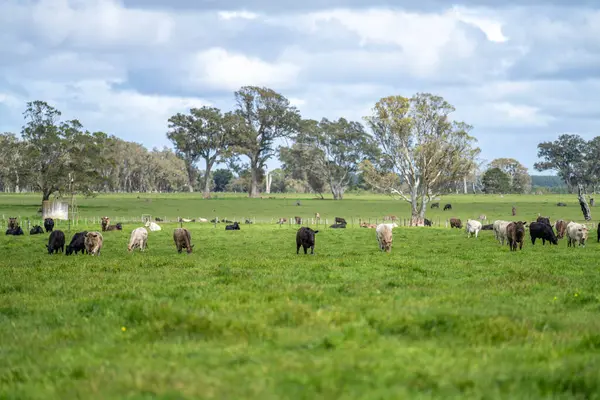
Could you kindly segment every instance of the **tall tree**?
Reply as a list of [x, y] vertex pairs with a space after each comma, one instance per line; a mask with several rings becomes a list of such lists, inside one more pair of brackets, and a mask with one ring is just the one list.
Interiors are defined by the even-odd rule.
[[214, 172], [213, 177], [215, 188], [215, 192], [222, 192], [226, 191], [226, 188], [230, 181], [234, 178], [233, 174], [230, 170], [226, 169], [219, 169]]
[[5, 186], [5, 190], [9, 188], [14, 190], [14, 192], [19, 192], [21, 188], [27, 184], [27, 180], [28, 174], [26, 160], [26, 148], [27, 144], [12, 133], [5, 133], [0, 135], [0, 175]]
[[538, 156], [542, 161], [535, 163], [534, 168], [538, 171], [555, 170], [566, 184], [572, 193], [579, 183], [584, 180], [585, 175], [584, 156], [586, 152], [586, 141], [576, 134], [562, 134], [555, 142], [543, 142], [538, 145]]
[[100, 176], [96, 166], [102, 162], [99, 157], [98, 144], [103, 138], [102, 134], [92, 134], [83, 131], [81, 123], [76, 120], [60, 121], [61, 112], [42, 101], [28, 102], [24, 115], [26, 122], [22, 130], [22, 137], [27, 143], [27, 159], [31, 163], [32, 183], [34, 188], [42, 192], [43, 200], [48, 200], [53, 193], [64, 190], [68, 187], [68, 173], [76, 174], [74, 190], [85, 192], [90, 191], [92, 186], [96, 184]]
[[483, 187], [484, 192], [488, 194], [493, 194], [508, 193], [510, 190], [510, 179], [508, 175], [499, 168], [495, 167], [496, 168], [490, 168], [484, 173], [482, 181]]
[[266, 163], [274, 154], [275, 139], [292, 136], [299, 128], [300, 116], [298, 110], [292, 106], [287, 98], [269, 88], [252, 86], [244, 86], [234, 94], [237, 106], [236, 114], [244, 120], [244, 129], [238, 129], [237, 144], [237, 151], [249, 158], [250, 178], [249, 197], [258, 197], [259, 191], [259, 179]]
[[[437, 196], [445, 185], [459, 181], [471, 170], [475, 159], [479, 153], [479, 149], [471, 146], [476, 140], [468, 134], [472, 127], [462, 122], [451, 121], [449, 115], [456, 109], [441, 97], [426, 93], [418, 93], [409, 99], [401, 96], [392, 96], [384, 98], [377, 102], [373, 110], [373, 116], [365, 117], [383, 151], [381, 167], [378, 171], [370, 161], [363, 162], [362, 169], [365, 179], [372, 186], [377, 187], [410, 203], [411, 207], [411, 225], [422, 225], [428, 203], [432, 197]], [[399, 183], [405, 185], [407, 193]]]
[[178, 113], [169, 119], [169, 131], [166, 135], [173, 143], [178, 153], [184, 160], [188, 169], [189, 189], [192, 193], [195, 179], [195, 170], [194, 166], [200, 159], [204, 159], [206, 167], [203, 178], [203, 192], [205, 197], [210, 197], [210, 174], [213, 166], [222, 157], [226, 156], [234, 142], [235, 118], [234, 114], [229, 112], [224, 114], [217, 108], [204, 106], [200, 108], [191, 108], [188, 115]]
[[509, 178], [510, 192], [515, 193], [529, 193], [531, 189], [531, 178], [526, 167], [516, 160], [512, 158], [499, 158], [493, 160], [489, 165], [490, 168], [497, 168], [504, 172]]
[[378, 151], [376, 143], [359, 122], [349, 121], [343, 118], [333, 121], [324, 118], [311, 129], [303, 130], [296, 139], [297, 143], [316, 150], [308, 153], [313, 157], [304, 159], [309, 164], [304, 167], [312, 170], [316, 173], [321, 175], [323, 181], [327, 182], [335, 200], [343, 199], [344, 192], [351, 182], [354, 173], [358, 172], [358, 165], [364, 158], [374, 159]]

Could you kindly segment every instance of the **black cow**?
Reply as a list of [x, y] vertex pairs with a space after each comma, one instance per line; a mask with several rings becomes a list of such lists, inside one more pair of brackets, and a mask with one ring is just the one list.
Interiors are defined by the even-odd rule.
[[598, 223], [597, 232], [598, 238], [598, 242], [600, 242], [600, 222]]
[[559, 207], [566, 207], [567, 205], [567, 204], [562, 202], [558, 202], [557, 205]]
[[158, 222], [163, 222], [163, 219], [159, 218], [160, 217], [155, 217], [155, 221]]
[[65, 236], [63, 232], [59, 230], [55, 230], [50, 235], [48, 244], [46, 246], [48, 250], [48, 254], [58, 253], [59, 249], [64, 253], [65, 243]]
[[238, 222], [235, 222], [231, 225], [227, 225], [225, 228], [225, 230], [240, 230], [240, 226], [239, 226]]
[[70, 255], [74, 253], [77, 254], [80, 250], [82, 255], [88, 252], [85, 247], [85, 238], [88, 232], [84, 230], [83, 232], [79, 232], [74, 235], [70, 243], [66, 248], [65, 255]]
[[482, 225], [482, 230], [493, 230], [493, 224], [485, 224], [487, 225]]
[[332, 225], [331, 224], [330, 228], [337, 229], [345, 229], [346, 227], [346, 223], [337, 223]]
[[[430, 220], [426, 219], [424, 219], [424, 226], [432, 226], [432, 222]], [[439, 204], [438, 205], [439, 207]]]
[[450, 204], [446, 204], [443, 209], [443, 211], [450, 210], [452, 210], [452, 205]]
[[431, 209], [438, 208], [439, 210], [439, 202], [435, 202], [437, 203], [432, 203], [430, 207]]
[[547, 224], [547, 225], [551, 226], [549, 218], [547, 217], [538, 216], [536, 222], [541, 223]]
[[41, 234], [45, 233], [41, 226], [37, 225], [35, 225], [30, 231], [30, 235]]
[[335, 224], [341, 224], [346, 225], [347, 223], [345, 219], [340, 217], [335, 217]]
[[10, 228], [6, 230], [6, 235], [24, 235], [24, 233], [21, 227], [19, 226], [15, 227], [17, 228]]
[[543, 222], [532, 222], [529, 226], [531, 241], [534, 246], [536, 239], [541, 239], [544, 246], [547, 240], [552, 244], [556, 245], [558, 244], [558, 240], [551, 226]]
[[52, 232], [54, 227], [54, 220], [51, 218], [46, 218], [44, 221], [44, 227], [47, 233], [48, 232]]
[[319, 232], [318, 230], [314, 231], [310, 228], [306, 227], [301, 227], [297, 232], [296, 238], [297, 250], [297, 255], [301, 246], [304, 250], [304, 254], [307, 254], [307, 249], [311, 247], [311, 254], [314, 255], [315, 238], [315, 234]]
[[252, 224], [253, 222], [251, 220], [247, 219], [245, 220], [245, 224]]

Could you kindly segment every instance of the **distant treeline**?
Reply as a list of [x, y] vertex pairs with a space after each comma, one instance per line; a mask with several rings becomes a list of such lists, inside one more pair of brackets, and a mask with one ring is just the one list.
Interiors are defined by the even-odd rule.
[[536, 187], [555, 188], [567, 188], [566, 184], [559, 176], [555, 176], [531, 175], [532, 182], [532, 186]]

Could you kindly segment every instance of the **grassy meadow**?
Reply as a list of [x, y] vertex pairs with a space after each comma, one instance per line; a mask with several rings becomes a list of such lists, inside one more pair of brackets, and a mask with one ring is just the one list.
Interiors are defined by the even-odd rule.
[[[91, 219], [105, 215], [130, 221], [146, 213], [163, 218], [256, 218], [258, 224], [241, 226], [241, 231], [224, 231], [224, 224], [184, 223], [192, 232], [193, 254], [177, 254], [171, 234], [177, 223], [165, 223], [161, 232], [149, 232], [148, 251], [127, 253], [128, 234], [142, 223], [126, 222], [123, 231], [105, 232], [101, 257], [48, 255], [45, 248], [49, 234], [0, 237], [0, 399], [325, 399], [476, 398], [481, 399], [600, 398], [600, 248], [593, 228], [586, 248], [567, 248], [566, 239], [555, 246], [525, 243], [522, 252], [497, 244], [491, 231], [482, 231], [479, 238], [467, 239], [464, 231], [442, 227], [448, 217], [473, 218], [485, 213], [489, 219], [512, 219], [511, 206], [517, 206], [517, 219], [532, 221], [539, 215], [582, 221], [576, 196], [444, 196], [440, 204], [453, 203], [453, 211], [431, 210], [426, 217], [443, 222], [440, 228], [395, 228], [392, 253], [380, 253], [374, 231], [358, 227], [358, 218], [376, 220], [389, 213], [408, 219], [408, 204], [377, 195], [353, 195], [342, 201], [318, 200], [308, 196], [272, 195], [274, 199], [251, 199], [230, 194], [204, 201], [199, 194], [102, 195], [92, 199], [77, 198], [81, 221], [68, 234], [66, 222], [58, 222], [55, 229], [65, 230], [68, 242], [75, 231], [100, 229]], [[316, 212], [330, 221], [336, 216], [355, 219], [355, 225], [340, 231], [319, 226], [314, 256], [295, 253], [295, 226], [270, 223], [280, 217], [311, 217]], [[40, 199], [38, 195], [0, 195], [0, 216], [20, 216], [23, 229], [27, 217], [36, 222]], [[569, 206], [555, 207], [558, 200]]]

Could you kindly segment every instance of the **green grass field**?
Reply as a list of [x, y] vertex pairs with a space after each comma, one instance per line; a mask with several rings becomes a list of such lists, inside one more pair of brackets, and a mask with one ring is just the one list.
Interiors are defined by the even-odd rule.
[[[0, 236], [0, 398], [12, 399], [243, 399], [323, 399], [476, 398], [481, 399], [600, 398], [600, 248], [593, 229], [586, 248], [568, 248], [564, 239], [556, 246], [526, 243], [522, 251], [513, 252], [494, 241], [492, 231], [483, 231], [478, 239], [467, 239], [464, 231], [441, 228], [395, 228], [392, 254], [379, 252], [374, 230], [352, 227], [343, 231], [321, 227], [316, 239], [315, 256], [295, 255], [295, 226], [270, 224], [271, 218], [320, 214], [324, 218], [380, 218], [388, 213], [407, 218], [408, 205], [379, 196], [351, 196], [340, 202], [299, 197], [303, 205], [295, 206], [296, 197], [257, 200], [234, 195], [204, 201], [197, 195], [109, 195], [77, 200], [82, 220], [67, 236], [67, 243], [75, 231], [99, 229], [88, 221], [99, 216], [138, 218], [143, 214], [165, 217], [253, 217], [265, 223], [242, 225], [242, 231], [224, 231], [224, 225], [188, 223], [195, 246], [192, 255], [176, 253], [171, 231], [180, 224], [163, 224], [163, 231], [150, 233], [148, 252], [126, 252], [130, 231], [142, 223], [126, 223], [122, 232], [107, 232], [101, 257], [48, 255], [45, 249], [48, 235]], [[517, 218], [532, 222], [539, 212], [552, 218], [583, 219], [575, 196], [448, 196], [440, 201], [453, 203], [453, 212], [433, 211], [427, 218], [470, 217], [486, 214], [489, 219], [509, 219], [512, 204], [519, 208]], [[39, 195], [0, 195], [0, 215], [38, 218]], [[557, 201], [567, 202], [567, 208], [555, 207]], [[56, 228], [67, 231], [63, 221]]]

